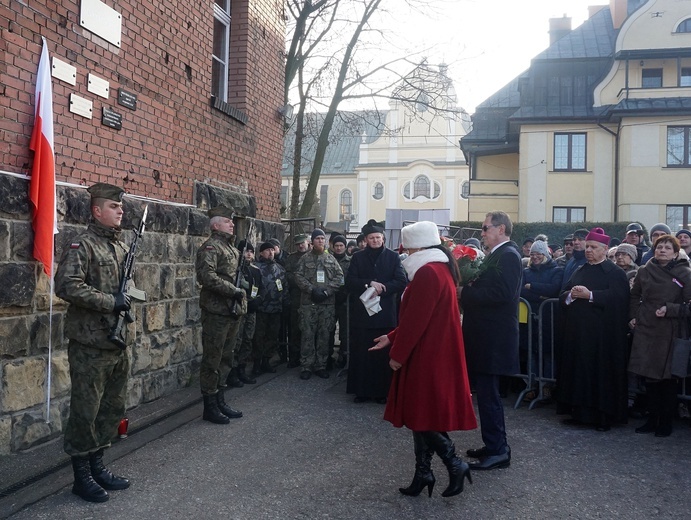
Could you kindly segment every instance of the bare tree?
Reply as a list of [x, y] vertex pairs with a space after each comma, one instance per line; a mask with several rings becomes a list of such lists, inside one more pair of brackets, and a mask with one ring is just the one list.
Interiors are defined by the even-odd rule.
[[[449, 110], [449, 104], [442, 99], [448, 87], [437, 75], [429, 74], [429, 68], [421, 56], [424, 50], [376, 63], [374, 58], [356, 60], [356, 51], [373, 44], [373, 40], [363, 37], [377, 36], [380, 45], [386, 39], [382, 32], [372, 26], [373, 17], [387, 0], [289, 0], [288, 7], [292, 20], [290, 24], [293, 30], [286, 58], [286, 77], [285, 90], [286, 104], [292, 89], [298, 96], [297, 110], [293, 122], [295, 126], [295, 138], [293, 154], [293, 178], [290, 205], [290, 217], [306, 217], [313, 208], [318, 184], [334, 121], [344, 100], [365, 99], [395, 99], [406, 103], [423, 104], [431, 110]], [[305, 135], [306, 115], [308, 107], [317, 108], [322, 114], [314, 137], [316, 142], [313, 152], [307, 186], [302, 195], [300, 182], [303, 165], [303, 148]], [[428, 4], [421, 0], [395, 0], [398, 7], [405, 1]], [[345, 42], [344, 46], [338, 45], [339, 40]], [[348, 30], [349, 37], [343, 37]]]

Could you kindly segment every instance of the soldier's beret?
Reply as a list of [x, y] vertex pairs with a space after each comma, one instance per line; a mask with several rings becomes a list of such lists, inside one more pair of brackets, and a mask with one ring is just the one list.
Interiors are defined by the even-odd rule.
[[101, 198], [121, 202], [125, 192], [124, 189], [107, 183], [96, 183], [87, 189], [92, 198]]
[[222, 205], [220, 205], [213, 208], [209, 209], [207, 213], [209, 218], [218, 217], [223, 217], [231, 219], [234, 217], [234, 213], [232, 209]]
[[295, 235], [293, 239], [293, 243], [296, 245], [300, 244], [308, 240], [308, 235], [304, 234], [297, 234], [299, 235]]

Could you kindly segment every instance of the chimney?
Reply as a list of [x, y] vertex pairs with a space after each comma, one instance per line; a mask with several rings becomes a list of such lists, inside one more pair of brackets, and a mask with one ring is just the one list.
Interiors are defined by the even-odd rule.
[[571, 32], [571, 25], [572, 19], [565, 14], [562, 18], [549, 18], [549, 27], [550, 45], [554, 44], [555, 42]]
[[620, 29], [628, 15], [629, 15], [645, 4], [647, 0], [610, 0], [610, 9], [612, 17], [614, 29]]

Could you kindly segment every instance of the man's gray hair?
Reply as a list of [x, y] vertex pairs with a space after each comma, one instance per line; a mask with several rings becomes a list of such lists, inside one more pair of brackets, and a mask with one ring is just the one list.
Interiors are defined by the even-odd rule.
[[507, 237], [511, 236], [513, 227], [512, 222], [509, 216], [505, 212], [501, 211], [494, 211], [486, 214], [486, 218], [489, 217], [491, 218], [491, 223], [495, 226], [504, 225], [505, 229], [505, 233], [504, 233]]
[[218, 226], [226, 220], [226, 217], [219, 216], [215, 216], [210, 219], [210, 228], [213, 230], [217, 229]]

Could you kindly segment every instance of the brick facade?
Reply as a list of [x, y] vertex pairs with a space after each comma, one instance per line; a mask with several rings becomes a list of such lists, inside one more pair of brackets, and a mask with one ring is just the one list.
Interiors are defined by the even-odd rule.
[[[193, 263], [194, 253], [209, 231], [205, 208], [221, 203], [233, 205], [239, 213], [259, 218], [254, 240], [283, 234], [275, 222], [279, 219], [283, 124], [276, 109], [283, 104], [283, 55], [285, 27], [281, 0], [232, 0], [228, 103], [215, 103], [211, 96], [211, 55], [213, 43], [213, 0], [163, 2], [124, 0], [103, 2], [123, 15], [120, 48], [79, 26], [80, 0], [47, 0], [26, 2], [14, 1], [0, 5], [0, 286], [0, 426], [0, 454], [25, 449], [60, 435], [69, 404], [69, 375], [62, 323], [65, 304], [56, 299], [52, 321], [52, 392], [51, 423], [43, 422], [47, 369], [49, 281], [32, 257], [32, 236], [26, 176], [31, 176], [32, 154], [28, 149], [33, 123], [35, 79], [44, 36], [51, 56], [76, 68], [76, 85], [52, 77], [59, 231], [56, 241], [56, 259], [68, 238], [81, 231], [88, 220], [88, 194], [79, 186], [101, 181], [124, 186], [129, 195], [150, 198], [150, 224], [138, 257], [137, 284], [148, 292], [148, 300], [138, 308], [137, 340], [131, 351], [132, 371], [128, 394], [129, 408], [194, 383], [201, 352], [198, 295]], [[68, 110], [71, 94], [93, 101], [93, 119], [85, 118]], [[89, 73], [110, 83], [107, 100], [87, 90]], [[122, 129], [118, 131], [100, 123], [103, 106], [122, 114]], [[127, 196], [124, 229], [129, 229], [143, 202]], [[136, 111], [118, 104], [117, 97], [120, 87], [138, 96]]]

